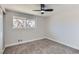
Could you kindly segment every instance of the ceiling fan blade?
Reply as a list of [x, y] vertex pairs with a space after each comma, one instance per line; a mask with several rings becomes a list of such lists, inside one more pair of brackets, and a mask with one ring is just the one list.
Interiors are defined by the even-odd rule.
[[40, 10], [32, 10], [35, 11], [42, 11]]
[[53, 11], [53, 9], [44, 9], [44, 11]]

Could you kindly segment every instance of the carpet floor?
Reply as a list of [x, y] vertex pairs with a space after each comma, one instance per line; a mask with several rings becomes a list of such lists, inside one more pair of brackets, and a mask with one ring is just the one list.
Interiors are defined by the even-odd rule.
[[4, 54], [78, 54], [79, 52], [79, 50], [77, 50], [67, 46], [61, 44], [48, 39], [40, 39], [42, 40], [38, 40], [31, 42], [26, 43], [13, 46], [5, 48]]

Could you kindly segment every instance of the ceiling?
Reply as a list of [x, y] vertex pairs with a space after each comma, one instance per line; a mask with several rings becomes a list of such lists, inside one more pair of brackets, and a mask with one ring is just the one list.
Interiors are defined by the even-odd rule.
[[[48, 16], [52, 15], [54, 11], [52, 12], [44, 12], [46, 13], [42, 15], [40, 12], [36, 11], [32, 11], [32, 10], [36, 10], [40, 9], [40, 4], [1, 4], [2, 7], [6, 9], [8, 9], [14, 11], [18, 11], [19, 12], [31, 14], [41, 16]], [[51, 4], [46, 4], [46, 8], [51, 8], [54, 9], [50, 6], [53, 4], [49, 5]]]

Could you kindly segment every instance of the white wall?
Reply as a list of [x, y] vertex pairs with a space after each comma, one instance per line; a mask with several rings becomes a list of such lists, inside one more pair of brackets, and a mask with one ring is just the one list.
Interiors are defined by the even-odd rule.
[[53, 6], [54, 10], [53, 15], [51, 17], [47, 18], [47, 25], [48, 23], [47, 28], [47, 36], [53, 40], [64, 44], [75, 48], [78, 49], [79, 49], [79, 5], [55, 5]]
[[[18, 43], [18, 39], [19, 41], [20, 39], [24, 41], [28, 41], [41, 38], [44, 38], [44, 18], [43, 17], [34, 16], [27, 14], [18, 13], [18, 12], [7, 11], [6, 13], [5, 22], [4, 20], [5, 25], [4, 23], [5, 29], [4, 28], [5, 34], [5, 45], [8, 46], [9, 45]], [[36, 20], [35, 18], [36, 24], [36, 28], [34, 29], [29, 29], [31, 30], [27, 29], [26, 30], [22, 30], [18, 29], [20, 30], [14, 29], [12, 29], [12, 22], [13, 18], [11, 17], [15, 16], [15, 15], [28, 18], [29, 20], [29, 18], [34, 19], [34, 17], [38, 18]]]

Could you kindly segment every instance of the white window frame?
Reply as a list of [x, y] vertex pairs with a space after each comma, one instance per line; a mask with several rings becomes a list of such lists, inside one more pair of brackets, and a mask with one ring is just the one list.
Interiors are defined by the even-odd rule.
[[35, 24], [36, 26], [35, 21], [34, 19], [27, 19], [23, 17], [15, 16], [13, 16], [13, 29], [25, 29], [30, 28], [28, 29], [35, 28]]

